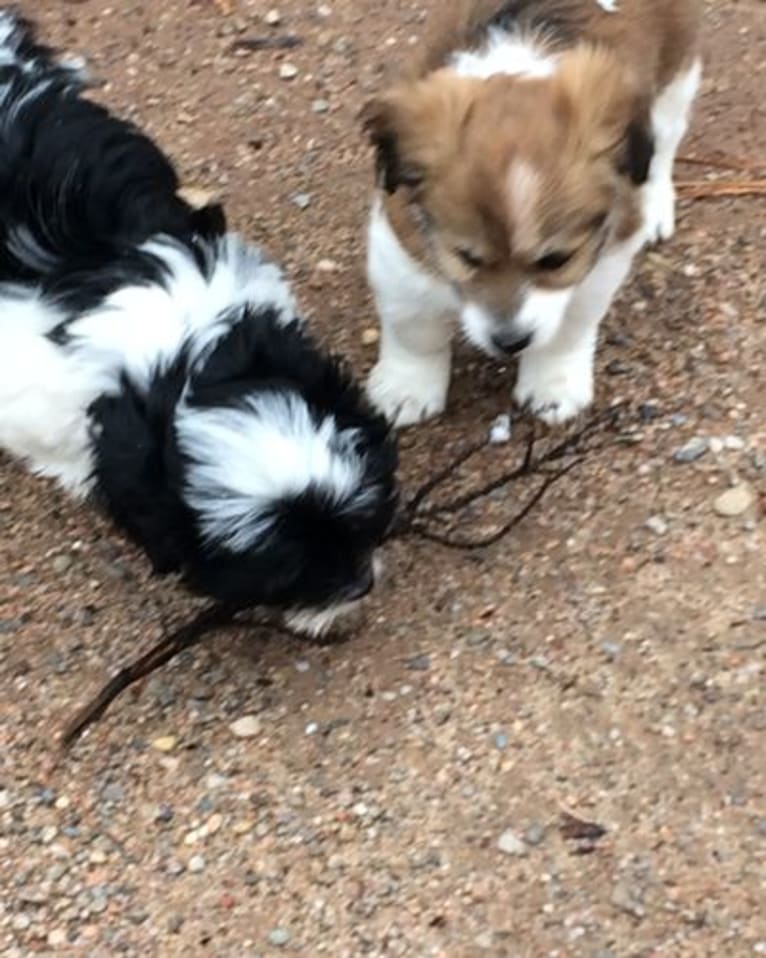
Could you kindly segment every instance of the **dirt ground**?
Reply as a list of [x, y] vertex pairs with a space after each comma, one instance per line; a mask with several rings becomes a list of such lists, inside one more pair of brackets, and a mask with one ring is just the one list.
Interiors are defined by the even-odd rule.
[[[58, 767], [51, 767], [55, 734], [77, 703], [124, 659], [158, 638], [163, 621], [189, 615], [195, 605], [173, 582], [149, 580], [145, 562], [98, 516], [5, 460], [0, 466], [0, 949], [6, 957], [45, 954], [248, 957], [277, 955], [602, 958], [766, 955], [766, 589], [764, 499], [766, 495], [766, 200], [751, 198], [683, 202], [676, 239], [645, 256], [605, 326], [600, 354], [599, 405], [624, 396], [644, 411], [636, 441], [588, 460], [503, 544], [471, 556], [404, 540], [386, 549], [387, 578], [370, 603], [365, 624], [348, 643], [324, 649], [239, 628], [188, 654], [122, 700]], [[230, 16], [211, 0], [21, 0], [53, 43], [84, 54], [104, 86], [98, 96], [148, 129], [175, 158], [185, 181], [221, 193], [234, 226], [267, 247], [286, 265], [315, 328], [363, 373], [374, 361], [374, 319], [363, 276], [364, 222], [372, 165], [355, 117], [383, 71], [418, 36], [428, 2], [328, 0], [322, 5], [280, 0], [278, 24], [267, 25], [265, 0], [232, 0]], [[684, 156], [766, 158], [766, 5], [760, 0], [707, 3], [706, 79]], [[508, 409], [512, 372], [463, 350], [447, 417], [402, 437], [403, 479], [412, 486]], [[607, 834], [595, 843], [574, 842], [559, 830], [563, 812], [603, 825]], [[293, 33], [303, 44], [284, 51], [235, 49], [236, 40]], [[718, 515], [716, 499], [739, 482], [754, 502], [735, 516]], [[696, 436], [706, 441], [701, 459], [678, 463], [673, 454]], [[680, 179], [743, 175], [679, 163]], [[245, 716], [248, 739], [231, 728]]]

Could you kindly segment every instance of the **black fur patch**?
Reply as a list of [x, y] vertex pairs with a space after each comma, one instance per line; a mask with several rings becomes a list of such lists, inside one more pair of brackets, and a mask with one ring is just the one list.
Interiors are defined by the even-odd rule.
[[626, 133], [626, 145], [619, 171], [630, 178], [635, 185], [642, 185], [647, 181], [654, 153], [654, 141], [647, 122], [635, 121], [630, 124]]

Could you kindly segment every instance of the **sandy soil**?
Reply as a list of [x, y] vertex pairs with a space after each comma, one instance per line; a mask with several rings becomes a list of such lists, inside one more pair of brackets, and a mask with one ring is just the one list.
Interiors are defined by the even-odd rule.
[[[6, 461], [0, 467], [0, 949], [7, 957], [34, 954], [255, 957], [273, 955], [618, 958], [625, 956], [740, 956], [766, 954], [765, 529], [766, 205], [761, 198], [684, 203], [673, 243], [646, 255], [606, 325], [600, 357], [600, 405], [622, 396], [645, 408], [638, 441], [592, 458], [502, 545], [472, 556], [402, 540], [387, 549], [388, 579], [370, 604], [366, 623], [348, 644], [321, 649], [236, 628], [176, 662], [120, 703], [59, 767], [51, 768], [54, 735], [76, 704], [120, 662], [157, 638], [165, 621], [190, 614], [195, 604], [170, 582], [149, 580], [144, 561], [97, 516]], [[186, 181], [222, 193], [233, 223], [284, 261], [315, 327], [363, 373], [374, 359], [374, 320], [363, 276], [363, 228], [372, 164], [355, 116], [386, 65], [417, 37], [427, 4], [405, 0], [329, 0], [322, 6], [281, 0], [278, 25], [266, 25], [264, 0], [235, 0], [227, 17], [212, 0], [21, 1], [57, 45], [86, 54], [107, 103], [143, 124], [173, 154]], [[684, 155], [766, 157], [766, 8], [761, 0], [707, 3], [706, 81]], [[413, 485], [507, 409], [512, 372], [464, 351], [447, 418], [403, 436], [404, 479]], [[237, 52], [235, 40], [278, 33], [297, 34], [303, 45], [287, 51]], [[569, 840], [560, 829], [562, 811], [603, 825], [607, 835], [591, 844]], [[747, 483], [754, 502], [736, 517], [716, 514], [716, 497], [736, 483]], [[696, 435], [709, 443], [695, 462], [677, 463], [673, 454]], [[727, 174], [679, 164], [681, 179]], [[251, 738], [237, 738], [230, 725], [249, 715]]]

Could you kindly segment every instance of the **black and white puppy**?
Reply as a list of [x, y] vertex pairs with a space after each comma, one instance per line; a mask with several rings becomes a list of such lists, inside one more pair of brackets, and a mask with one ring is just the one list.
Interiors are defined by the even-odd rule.
[[296, 628], [318, 634], [373, 587], [373, 556], [391, 523], [397, 500], [395, 445], [384, 419], [372, 412], [343, 364], [322, 353], [306, 332], [283, 274], [262, 252], [227, 232], [220, 208], [193, 209], [179, 197], [177, 176], [167, 158], [139, 131], [81, 96], [85, 80], [77, 67], [58, 62], [14, 11], [0, 9], [0, 447], [77, 494], [94, 494], [115, 521], [147, 553], [156, 572], [179, 572], [194, 591], [240, 606], [264, 605], [278, 610]]

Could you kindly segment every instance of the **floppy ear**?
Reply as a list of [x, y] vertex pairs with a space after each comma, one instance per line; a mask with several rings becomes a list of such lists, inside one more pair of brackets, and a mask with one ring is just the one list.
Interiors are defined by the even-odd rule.
[[362, 112], [362, 122], [377, 152], [377, 166], [379, 181], [387, 192], [393, 193], [400, 187], [418, 188], [431, 172], [447, 165], [459, 147], [462, 132], [483, 81], [457, 76], [443, 69], [422, 80], [400, 85], [368, 103]]
[[634, 185], [641, 185], [647, 181], [654, 150], [648, 105], [636, 82], [612, 53], [606, 50], [594, 47], [574, 51], [563, 55], [556, 76], [559, 97], [558, 106], [571, 120], [573, 135], [588, 146], [593, 156], [614, 152], [617, 172], [628, 177]]
[[378, 98], [368, 102], [363, 109], [361, 115], [363, 127], [376, 151], [376, 170], [378, 182], [389, 193], [394, 193], [400, 186], [415, 187], [422, 181], [422, 174], [412, 165], [405, 162], [402, 157], [401, 133], [399, 127], [404, 121], [403, 112], [399, 109], [396, 95], [391, 95]]
[[618, 163], [618, 172], [628, 176], [634, 185], [642, 185], [647, 181], [654, 152], [654, 142], [648, 118], [642, 117], [631, 120], [626, 130], [622, 155]]

